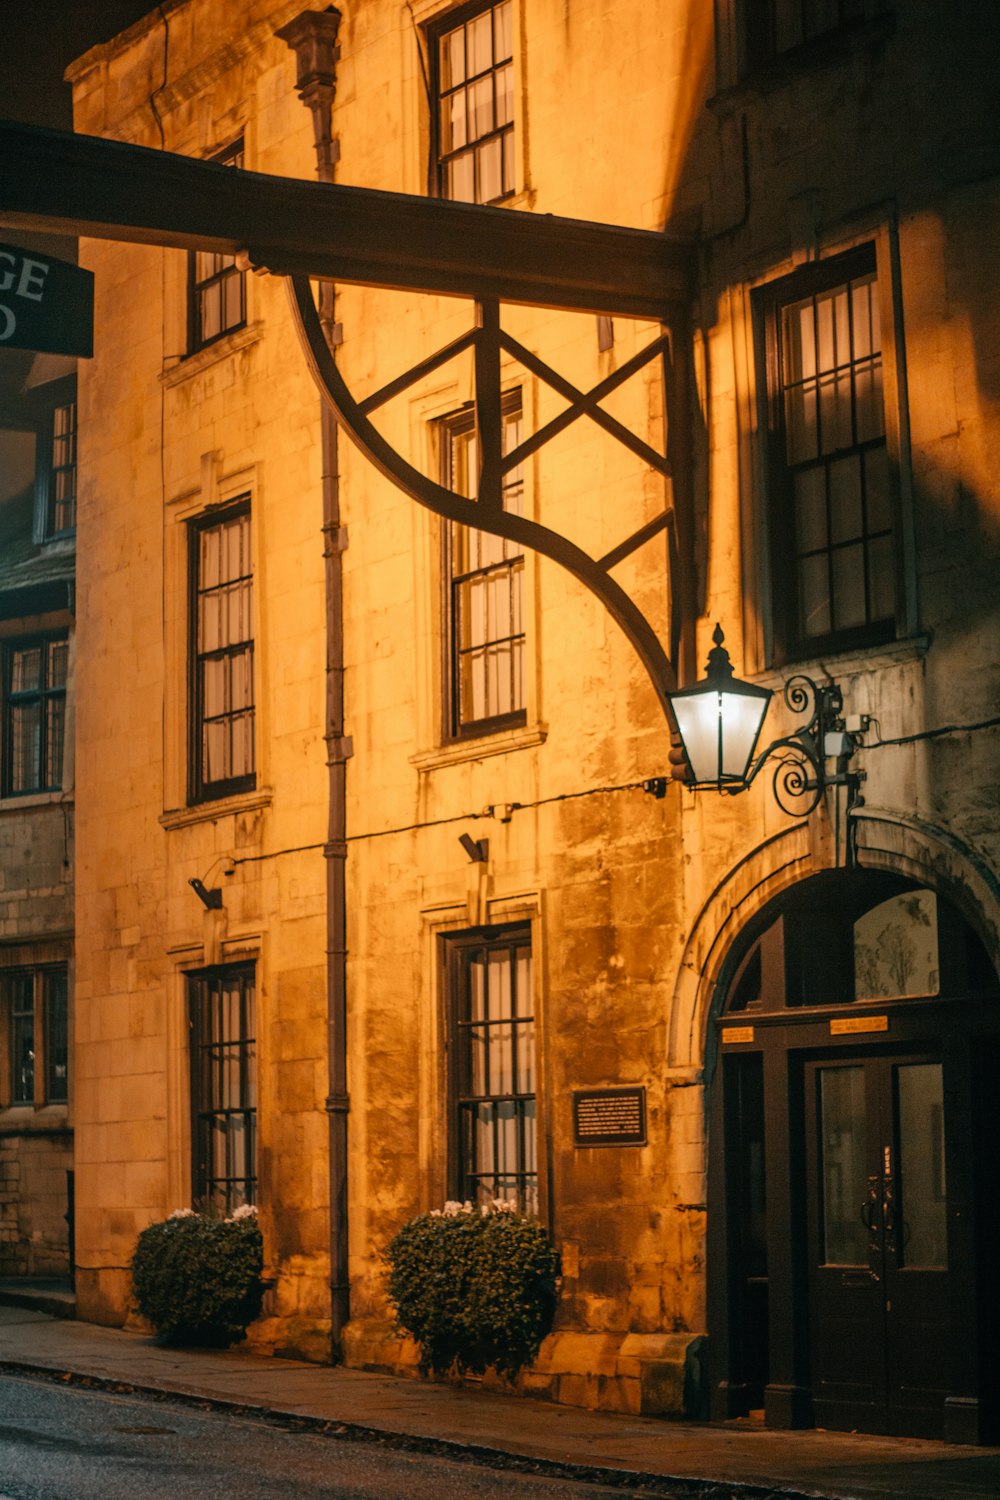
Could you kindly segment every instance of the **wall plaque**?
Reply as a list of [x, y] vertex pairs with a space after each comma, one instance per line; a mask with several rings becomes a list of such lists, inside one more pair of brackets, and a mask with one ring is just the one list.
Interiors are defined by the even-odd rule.
[[878, 1016], [864, 1016], [834, 1019], [829, 1022], [831, 1035], [841, 1035], [874, 1032], [887, 1032], [889, 1028], [888, 1016], [883, 1014]]
[[723, 1028], [721, 1035], [723, 1043], [750, 1043], [754, 1041], [754, 1026], [731, 1026]]
[[632, 1087], [573, 1092], [574, 1142], [581, 1147], [641, 1145], [646, 1143], [645, 1087]]

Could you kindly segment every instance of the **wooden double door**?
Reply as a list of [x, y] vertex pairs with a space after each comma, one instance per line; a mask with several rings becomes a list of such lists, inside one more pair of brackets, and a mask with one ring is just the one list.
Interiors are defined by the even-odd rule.
[[855, 1054], [811, 1061], [804, 1064], [806, 1229], [812, 1409], [816, 1426], [890, 1433], [939, 1435], [951, 1380], [954, 1336], [949, 1257], [949, 1200], [946, 1156], [944, 1070], [941, 1055], [931, 1052]]

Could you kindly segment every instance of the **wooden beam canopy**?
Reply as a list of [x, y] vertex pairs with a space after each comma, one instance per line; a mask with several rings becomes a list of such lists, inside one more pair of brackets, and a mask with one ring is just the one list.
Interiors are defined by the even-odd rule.
[[231, 253], [246, 251], [253, 266], [284, 275], [304, 275], [350, 283], [648, 319], [669, 322], [688, 299], [692, 250], [689, 240], [653, 232], [396, 193], [265, 175], [110, 140], [0, 121], [0, 227]]

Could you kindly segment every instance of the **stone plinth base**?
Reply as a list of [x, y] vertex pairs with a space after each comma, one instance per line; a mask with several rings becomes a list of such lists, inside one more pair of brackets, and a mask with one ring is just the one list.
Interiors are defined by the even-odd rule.
[[[701, 1414], [700, 1334], [586, 1333], [563, 1331], [547, 1336], [533, 1365], [520, 1373], [513, 1387], [520, 1393], [569, 1405], [641, 1415], [693, 1417]], [[416, 1376], [419, 1353], [413, 1342], [402, 1337], [391, 1323], [373, 1319], [351, 1321], [344, 1333], [344, 1361], [351, 1367], [403, 1376]], [[471, 1377], [470, 1382], [509, 1390], [497, 1376]]]

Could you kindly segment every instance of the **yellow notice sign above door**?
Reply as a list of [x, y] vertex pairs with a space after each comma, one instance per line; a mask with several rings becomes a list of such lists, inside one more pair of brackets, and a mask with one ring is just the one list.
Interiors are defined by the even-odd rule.
[[889, 1028], [889, 1022], [887, 1014], [876, 1016], [863, 1016], [832, 1019], [829, 1024], [831, 1035], [841, 1035], [863, 1033], [887, 1032]]
[[724, 1043], [748, 1043], [754, 1041], [754, 1028], [749, 1026], [723, 1028], [722, 1039]]

